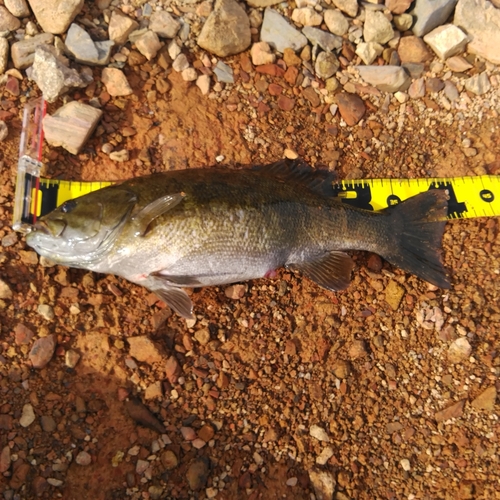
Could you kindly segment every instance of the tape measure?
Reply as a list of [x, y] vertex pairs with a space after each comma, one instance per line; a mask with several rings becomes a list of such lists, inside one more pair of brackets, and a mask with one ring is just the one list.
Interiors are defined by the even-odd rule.
[[[448, 191], [449, 197], [448, 219], [500, 216], [500, 176], [485, 175], [474, 177], [412, 179], [379, 179], [342, 181], [333, 185], [333, 193], [344, 202], [365, 210], [379, 210], [397, 204], [406, 199], [431, 189], [444, 189]], [[91, 182], [59, 180], [40, 178], [34, 174], [24, 173], [24, 186], [18, 186], [19, 191], [18, 221], [14, 220], [14, 228], [20, 230], [26, 229], [37, 221], [36, 219], [48, 213], [66, 201], [113, 184], [112, 182]]]

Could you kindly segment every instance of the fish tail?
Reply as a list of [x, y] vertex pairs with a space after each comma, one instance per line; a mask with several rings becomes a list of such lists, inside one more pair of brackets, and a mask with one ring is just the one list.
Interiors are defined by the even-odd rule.
[[392, 243], [383, 256], [388, 262], [425, 280], [441, 288], [450, 288], [450, 283], [441, 259], [441, 244], [445, 226], [448, 207], [448, 196], [445, 190], [431, 190], [415, 196], [385, 210], [389, 217], [386, 229], [388, 233], [388, 240]]

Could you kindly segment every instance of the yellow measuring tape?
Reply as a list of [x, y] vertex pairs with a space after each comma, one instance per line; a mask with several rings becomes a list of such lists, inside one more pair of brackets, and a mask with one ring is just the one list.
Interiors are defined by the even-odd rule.
[[[366, 210], [380, 210], [430, 189], [446, 189], [449, 195], [448, 219], [500, 216], [500, 176], [485, 175], [474, 177], [412, 179], [378, 179], [342, 181], [333, 185], [334, 194], [344, 202]], [[46, 214], [66, 201], [113, 184], [112, 182], [92, 182], [57, 180], [31, 177], [26, 175], [24, 201], [30, 205], [24, 207], [22, 221], [30, 225], [39, 217]]]

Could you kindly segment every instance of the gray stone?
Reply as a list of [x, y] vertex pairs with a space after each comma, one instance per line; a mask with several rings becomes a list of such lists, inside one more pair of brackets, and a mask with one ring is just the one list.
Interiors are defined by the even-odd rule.
[[405, 14], [398, 15], [393, 18], [394, 25], [397, 29], [397, 30], [402, 32], [406, 31], [410, 29], [413, 23], [413, 16], [410, 14], [405, 13]]
[[387, 42], [393, 38], [394, 34], [391, 23], [383, 13], [378, 11], [367, 10], [366, 12], [363, 32], [363, 36], [366, 43], [371, 41], [383, 44]]
[[84, 4], [84, 0], [29, 0], [30, 6], [38, 22], [44, 31], [48, 33], [57, 34], [65, 33], [73, 20], [80, 12]]
[[496, 8], [487, 0], [459, 0], [455, 11], [454, 24], [462, 29], [468, 34], [471, 39], [467, 48], [468, 52], [478, 55], [486, 59], [495, 64], [500, 64], [500, 9]]
[[378, 43], [374, 42], [370, 42], [366, 43], [363, 42], [358, 44], [355, 52], [363, 61], [367, 65], [372, 64], [378, 56], [382, 54], [383, 50], [383, 46]]
[[247, 15], [244, 9], [234, 0], [216, 0], [214, 9], [204, 24], [197, 41], [198, 45], [209, 52], [221, 57], [237, 54], [247, 49], [251, 43], [250, 23]]
[[91, 38], [89, 34], [78, 25], [74, 23], [69, 28], [66, 39], [65, 44], [69, 52], [74, 56], [75, 60], [81, 63], [92, 65], [106, 65], [109, 61], [111, 49], [115, 43], [111, 40], [98, 42], [94, 42]]
[[56, 147], [61, 146], [73, 154], [78, 154], [94, 130], [102, 115], [102, 111], [89, 105], [75, 101], [71, 101], [56, 111], [53, 116], [45, 115], [43, 122], [43, 129], [45, 134], [45, 138], [49, 144]]
[[482, 95], [490, 90], [491, 86], [488, 76], [485, 72], [478, 74], [473, 76], [465, 81], [465, 88], [469, 91], [477, 95]]
[[318, 77], [322, 79], [327, 79], [333, 76], [337, 71], [340, 65], [340, 64], [336, 56], [330, 52], [326, 51], [320, 53], [317, 57], [315, 63], [315, 72]]
[[31, 13], [26, 0], [4, 0], [5, 6], [13, 16], [20, 18], [28, 17]]
[[154, 12], [150, 19], [149, 29], [155, 32], [159, 36], [165, 38], [174, 38], [177, 34], [182, 24], [167, 12], [162, 10]]
[[157, 34], [153, 30], [148, 30], [134, 41], [137, 48], [137, 50], [149, 60], [151, 60], [155, 57], [162, 46]]
[[445, 23], [455, 7], [457, 0], [416, 0], [415, 7], [411, 13], [416, 20], [412, 29], [415, 35], [421, 37], [428, 33], [435, 28]]
[[358, 4], [357, 0], [333, 0], [333, 3], [337, 8], [351, 17], [356, 17], [358, 10]]
[[6, 71], [9, 58], [9, 44], [6, 38], [0, 37], [0, 74], [2, 74]]
[[14, 31], [20, 28], [21, 24], [20, 20], [16, 17], [11, 14], [4, 6], [0, 5], [0, 31]]
[[283, 53], [286, 48], [290, 48], [297, 52], [307, 45], [307, 38], [290, 24], [288, 21], [275, 10], [268, 7], [265, 11], [260, 35], [261, 41], [265, 41], [278, 52]]
[[36, 49], [31, 76], [41, 90], [44, 97], [48, 102], [53, 102], [59, 97], [68, 91], [72, 87], [86, 87], [91, 81], [79, 75], [77, 71], [66, 66], [62, 60], [57, 56], [55, 48], [49, 45], [43, 44]]
[[172, 64], [172, 68], [176, 71], [178, 72], [182, 72], [183, 71], [189, 67], [189, 62], [185, 54], [184, 53], [180, 53], [175, 59]]
[[312, 45], [316, 45], [326, 51], [332, 51], [338, 49], [342, 47], [342, 39], [341, 37], [327, 32], [317, 28], [307, 26], [303, 28], [302, 32], [306, 37]]
[[228, 83], [234, 83], [233, 71], [231, 67], [221, 61], [218, 61], [217, 64], [213, 70], [219, 82]]
[[324, 21], [329, 31], [335, 35], [342, 36], [348, 32], [349, 26], [349, 22], [345, 17], [340, 10], [334, 9], [329, 9], [324, 12]]
[[424, 72], [426, 66], [422, 63], [415, 63], [409, 62], [401, 65], [406, 71], [410, 76], [413, 79], [420, 78]]
[[459, 93], [454, 83], [448, 80], [444, 82], [445, 85], [443, 90], [444, 94], [448, 99], [448, 100], [453, 102], [459, 98]]
[[120, 45], [125, 44], [127, 40], [130, 33], [138, 28], [139, 24], [134, 20], [127, 16], [119, 9], [115, 9], [112, 13], [109, 23], [108, 31], [110, 40], [114, 41], [115, 43]]
[[394, 66], [356, 66], [362, 79], [367, 83], [376, 87], [380, 90], [388, 92], [395, 92], [399, 90], [406, 90], [410, 83], [410, 78], [402, 67]]
[[451, 24], [440, 26], [424, 36], [424, 40], [440, 58], [444, 60], [461, 52], [463, 52], [468, 41], [467, 35], [459, 28]]

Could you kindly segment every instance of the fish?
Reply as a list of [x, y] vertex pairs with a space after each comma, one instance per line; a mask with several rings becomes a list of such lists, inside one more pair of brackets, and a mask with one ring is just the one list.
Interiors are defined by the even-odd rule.
[[122, 277], [150, 290], [182, 317], [193, 318], [193, 304], [185, 288], [221, 285], [274, 276], [277, 269], [284, 267], [302, 274], [326, 290], [341, 291], [349, 286], [354, 263], [347, 251], [366, 251], [378, 254], [391, 264], [441, 288], [450, 288], [450, 282], [441, 259], [441, 244], [448, 208], [447, 192], [435, 188], [379, 211], [363, 210], [342, 202], [334, 194], [330, 176], [299, 161], [283, 160], [267, 166], [237, 169], [226, 167], [199, 168], [162, 172], [124, 181], [67, 201], [37, 221], [25, 240], [37, 253], [59, 264]]

